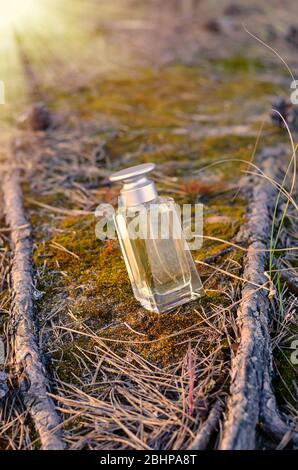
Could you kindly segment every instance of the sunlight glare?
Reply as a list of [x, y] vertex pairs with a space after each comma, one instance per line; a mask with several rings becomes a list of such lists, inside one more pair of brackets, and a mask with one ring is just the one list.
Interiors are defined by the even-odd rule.
[[0, 30], [22, 27], [34, 20], [38, 20], [40, 9], [40, 1], [36, 0], [0, 0]]

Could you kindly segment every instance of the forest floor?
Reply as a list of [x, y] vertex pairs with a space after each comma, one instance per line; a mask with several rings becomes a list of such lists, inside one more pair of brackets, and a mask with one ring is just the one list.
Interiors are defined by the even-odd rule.
[[[250, 211], [252, 173], [262, 164], [262, 155], [270, 149], [282, 174], [286, 173], [292, 154], [289, 137], [285, 128], [279, 128], [270, 121], [272, 103], [280, 96], [289, 96], [289, 80], [280, 63], [269, 54], [267, 63], [262, 52], [246, 54], [244, 50], [248, 39], [243, 30], [204, 31], [212, 51], [227, 36], [224, 54], [198, 56], [195, 33], [174, 50], [168, 47], [177, 31], [173, 26], [161, 40], [157, 61], [154, 51], [149, 50], [146, 59], [135, 53], [140, 64], [92, 73], [76, 70], [75, 80], [71, 80], [68, 88], [44, 77], [38, 59], [29, 59], [25, 40], [22, 61], [25, 77], [33, 71], [34, 82], [29, 87], [29, 114], [23, 115], [21, 127], [11, 129], [9, 120], [3, 131], [3, 175], [9, 168], [8, 153], [13, 154], [14, 163], [21, 174], [25, 213], [32, 230], [36, 338], [50, 385], [50, 392], [61, 420], [62, 440], [69, 449], [185, 449], [190, 448], [213, 409], [220, 410], [206, 446], [216, 449], [221, 445], [231, 383], [231, 366], [241, 344], [241, 329], [237, 321], [237, 312], [246, 280], [243, 276], [248, 246], [244, 236]], [[157, 163], [153, 176], [160, 194], [172, 196], [177, 203], [204, 204], [204, 240], [202, 248], [192, 252], [206, 291], [203, 298], [161, 316], [143, 309], [134, 298], [117, 240], [100, 241], [96, 237], [96, 208], [101, 203], [117, 204], [119, 188], [110, 185], [108, 178], [113, 171], [144, 162]], [[271, 315], [268, 330], [271, 336], [273, 355], [273, 385], [279, 408], [291, 424], [297, 422], [297, 370], [291, 361], [291, 344], [297, 336], [297, 293], [282, 271], [295, 273], [296, 260], [292, 250], [297, 234], [297, 212], [289, 199], [281, 197], [281, 207], [273, 222], [273, 232], [268, 234], [268, 249], [276, 247], [266, 289], [270, 295]], [[1, 402], [0, 449], [35, 449], [42, 446], [29, 410], [23, 401], [13, 363], [13, 326], [9, 317], [14, 305], [10, 271], [14, 254], [1, 201], [0, 254], [1, 259], [0, 326], [0, 388], [3, 395]], [[41, 98], [52, 122], [47, 130], [32, 130], [32, 111]], [[290, 446], [291, 434], [281, 442], [266, 438], [260, 422], [256, 433], [258, 449]], [[124, 31], [111, 21], [107, 23], [114, 33], [112, 44], [130, 36], [134, 43], [134, 32]], [[64, 69], [56, 58], [53, 72], [63, 76]], [[141, 45], [150, 43], [147, 32], [137, 38]], [[243, 34], [246, 39], [234, 50], [233, 41]], [[187, 60], [182, 60], [183, 50], [193, 50]], [[281, 158], [273, 150], [282, 147]], [[231, 23], [221, 20], [224, 29]]]

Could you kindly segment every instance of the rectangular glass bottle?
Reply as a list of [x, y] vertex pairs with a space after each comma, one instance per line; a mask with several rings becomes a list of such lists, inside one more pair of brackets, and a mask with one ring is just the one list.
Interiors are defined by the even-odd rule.
[[[125, 180], [126, 184], [122, 192], [121, 203], [115, 215], [114, 219], [118, 236], [135, 297], [145, 309], [161, 313], [198, 298], [203, 294], [203, 287], [194, 262], [183, 233], [179, 216], [173, 199], [158, 196], [153, 183], [143, 176], [148, 172], [148, 165], [141, 165], [115, 174], [110, 179]], [[125, 171], [125, 178], [116, 175], [122, 175]], [[138, 169], [142, 166], [142, 171]]]
[[[119, 209], [115, 217], [115, 224], [127, 269], [135, 296], [146, 309], [158, 312], [163, 312], [200, 297], [203, 291], [201, 282], [181, 228], [181, 224], [177, 213], [174, 201], [158, 197], [153, 201], [144, 204], [140, 207], [135, 206], [128, 211]], [[135, 230], [136, 224], [139, 224], [137, 234]], [[167, 223], [169, 228], [164, 228]]]

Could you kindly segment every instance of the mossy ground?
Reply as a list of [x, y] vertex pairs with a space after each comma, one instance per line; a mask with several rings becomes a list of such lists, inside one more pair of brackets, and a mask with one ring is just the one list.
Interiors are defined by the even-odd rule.
[[[182, 334], [177, 338], [170, 336], [192, 326], [203, 318], [199, 311], [202, 301], [205, 306], [210, 302], [215, 305], [225, 305], [225, 296], [220, 294], [209, 294], [201, 301], [182, 307], [176, 311], [163, 315], [156, 314], [143, 309], [134, 298], [118, 242], [112, 241], [100, 242], [95, 235], [95, 221], [93, 217], [70, 217], [64, 219], [60, 226], [61, 231], [49, 240], [38, 243], [34, 255], [34, 262], [37, 268], [46, 266], [40, 281], [40, 290], [45, 293], [43, 304], [47, 304], [59, 286], [67, 286], [69, 305], [78, 322], [93, 328], [100, 336], [114, 341], [119, 339], [119, 344], [115, 343], [118, 350], [123, 338], [133, 341], [142, 339], [146, 343], [133, 345], [136, 349], [148, 359], [156, 361], [160, 365], [166, 365], [172, 361], [177, 361], [185, 351], [188, 343], [186, 338], [191, 339], [188, 333]], [[66, 345], [66, 350], [70, 348], [69, 353], [65, 355], [64, 362], [68, 362], [70, 351], [73, 345]], [[176, 346], [183, 341], [184, 345]]]
[[281, 404], [290, 403], [295, 409], [297, 405], [297, 383], [298, 375], [297, 354], [296, 343], [298, 335], [298, 327], [295, 315], [288, 323], [285, 334], [278, 345], [274, 354], [274, 378], [273, 382], [275, 389], [277, 398]]
[[[206, 238], [201, 249], [193, 253], [195, 258], [201, 261], [220, 253], [228, 247], [225, 241], [233, 242], [241, 225], [245, 222], [246, 201], [236, 193], [238, 181], [254, 151], [257, 129], [261, 122], [256, 115], [263, 103], [263, 114], [278, 87], [261, 77], [262, 67], [256, 66], [254, 78], [239, 58], [230, 64], [214, 64], [205, 69], [201, 67], [172, 66], [157, 70], [149, 69], [139, 70], [133, 75], [102, 78], [70, 98], [65, 94], [49, 89], [48, 93], [53, 95], [53, 109], [69, 109], [69, 115], [90, 124], [92, 129], [92, 138], [104, 143], [104, 158], [97, 165], [108, 165], [109, 170], [116, 170], [125, 166], [151, 161], [158, 163], [155, 177], [160, 192], [174, 197], [179, 204], [204, 202], [204, 234]], [[53, 220], [47, 212], [27, 203], [34, 228], [43, 226], [43, 234], [35, 233], [36, 245], [34, 253], [34, 261], [40, 276], [40, 290], [45, 292], [39, 308], [44, 309], [61, 288], [67, 291], [68, 305], [76, 328], [90, 328], [119, 352], [131, 347], [152, 363], [163, 366], [178, 362], [184, 355], [192, 338], [189, 328], [201, 322], [201, 347], [213, 351], [212, 329], [202, 319], [202, 313], [210, 315], [215, 307], [226, 308], [228, 303], [225, 293], [227, 286], [236, 281], [215, 273], [206, 266], [198, 268], [208, 293], [202, 300], [182, 307], [165, 315], [151, 313], [141, 308], [134, 298], [120, 249], [117, 241], [100, 242], [95, 235], [96, 219], [92, 216], [61, 215]], [[71, 182], [67, 194], [54, 186], [47, 194], [33, 194], [35, 200], [53, 206], [68, 209], [78, 209], [72, 184], [78, 184], [87, 191], [93, 177], [72, 176], [70, 168], [68, 177]], [[58, 374], [63, 380], [76, 381], [76, 346], [81, 347], [82, 336], [74, 334], [71, 341], [61, 344], [53, 354], [53, 360]], [[87, 208], [93, 210], [99, 202], [116, 202], [118, 188], [112, 188], [104, 180]], [[241, 274], [243, 251], [235, 249], [219, 258], [219, 264], [232, 266], [233, 274]], [[224, 135], [217, 134], [216, 129], [238, 125], [241, 115], [241, 123], [248, 126], [247, 135], [233, 134], [233, 127]], [[265, 133], [259, 144], [259, 148], [281, 139], [267, 123]], [[93, 124], [97, 117], [113, 124], [111, 129], [99, 126], [96, 132]], [[221, 337], [223, 358], [229, 353], [224, 331]], [[92, 349], [95, 340], [84, 337], [83, 346]], [[81, 165], [89, 165], [90, 161], [83, 159]], [[168, 185], [163, 176], [171, 179], [172, 184]], [[214, 237], [224, 240], [219, 242], [207, 238]], [[87, 149], [90, 153], [95, 145], [91, 144]]]

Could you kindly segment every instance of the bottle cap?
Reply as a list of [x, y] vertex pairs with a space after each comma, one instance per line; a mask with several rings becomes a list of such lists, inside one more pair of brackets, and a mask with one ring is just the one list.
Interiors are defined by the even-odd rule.
[[130, 167], [114, 173], [109, 178], [111, 182], [123, 181], [123, 186], [121, 193], [122, 200], [125, 206], [134, 206], [154, 200], [157, 196], [157, 193], [154, 182], [147, 177], [147, 174], [156, 168], [154, 163], [147, 163]]

